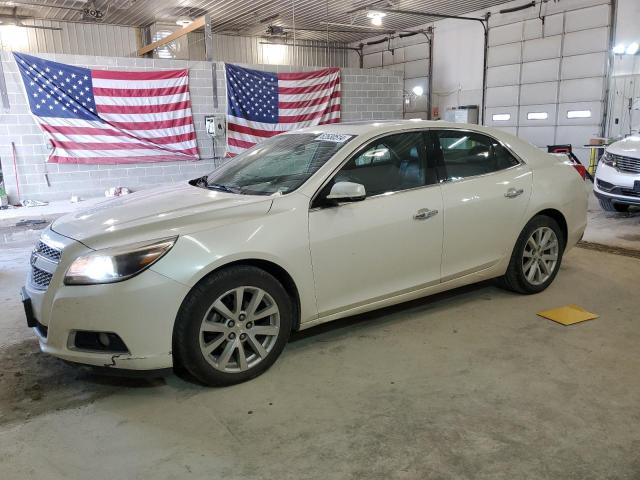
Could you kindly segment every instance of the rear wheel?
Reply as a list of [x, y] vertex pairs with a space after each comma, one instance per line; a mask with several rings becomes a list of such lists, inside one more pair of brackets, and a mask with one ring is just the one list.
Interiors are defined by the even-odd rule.
[[619, 213], [627, 212], [630, 206], [626, 204], [615, 203], [611, 199], [605, 198], [599, 198], [599, 202], [602, 209], [609, 212], [621, 212]]
[[541, 215], [533, 218], [524, 228], [515, 244], [507, 271], [501, 279], [501, 284], [506, 288], [524, 294], [529, 294], [541, 292], [551, 284], [556, 276], [561, 264], [565, 241], [560, 228], [555, 220], [549, 217]]
[[214, 273], [194, 288], [183, 304], [177, 317], [174, 332], [174, 352], [177, 362], [199, 380], [208, 385], [229, 385], [242, 382], [261, 374], [273, 364], [284, 348], [290, 334], [292, 322], [292, 307], [288, 294], [279, 282], [270, 274], [258, 268], [247, 266], [237, 266]]

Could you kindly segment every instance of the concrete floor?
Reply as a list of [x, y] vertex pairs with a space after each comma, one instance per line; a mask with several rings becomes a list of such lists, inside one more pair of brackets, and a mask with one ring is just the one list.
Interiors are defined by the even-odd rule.
[[[8, 479], [206, 478], [253, 479], [581, 479], [640, 479], [640, 301], [637, 295], [640, 259], [576, 248], [568, 254], [557, 280], [546, 292], [533, 296], [517, 296], [486, 283], [324, 326], [295, 335], [272, 370], [249, 383], [222, 389], [207, 389], [174, 376], [154, 381], [114, 379], [92, 375], [39, 353], [31, 332], [26, 328], [17, 293], [24, 276], [35, 231], [8, 236], [0, 251], [0, 426], [0, 477]], [[574, 302], [601, 315], [599, 319], [567, 328], [536, 316], [537, 311]]]

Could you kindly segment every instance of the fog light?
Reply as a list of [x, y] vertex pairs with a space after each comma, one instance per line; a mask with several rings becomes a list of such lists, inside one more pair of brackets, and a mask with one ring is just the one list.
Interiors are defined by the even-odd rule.
[[102, 332], [103, 333], [99, 333], [98, 338], [100, 344], [105, 347], [108, 347], [110, 342], [109, 336], [106, 333]]

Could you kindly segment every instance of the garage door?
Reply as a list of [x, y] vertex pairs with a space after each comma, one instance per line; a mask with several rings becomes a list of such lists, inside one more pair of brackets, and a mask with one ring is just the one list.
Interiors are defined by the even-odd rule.
[[[608, 2], [595, 5], [587, 1], [588, 7], [554, 13], [544, 17], [544, 23], [538, 17], [499, 25], [490, 24], [487, 81], [485, 123], [509, 131], [541, 147], [552, 144], [567, 143], [582, 147], [592, 136], [601, 136], [605, 101], [611, 8]], [[583, 163], [588, 157], [588, 150], [575, 149]], [[497, 15], [496, 22], [503, 16]]]

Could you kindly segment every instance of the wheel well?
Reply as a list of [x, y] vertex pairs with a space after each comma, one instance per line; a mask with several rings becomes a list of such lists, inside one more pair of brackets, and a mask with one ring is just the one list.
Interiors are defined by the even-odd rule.
[[244, 259], [226, 264], [209, 273], [208, 275], [220, 270], [235, 266], [244, 265], [252, 266], [264, 270], [273, 276], [282, 284], [289, 296], [292, 303], [294, 316], [292, 324], [292, 331], [298, 330], [300, 323], [300, 311], [301, 311], [299, 294], [295, 283], [289, 273], [282, 267], [272, 262], [259, 259]]
[[560, 211], [553, 209], [547, 209], [537, 213], [536, 216], [542, 215], [547, 216], [553, 219], [557, 222], [561, 229], [563, 236], [565, 247], [568, 240], [568, 228], [566, 220], [564, 216]]

